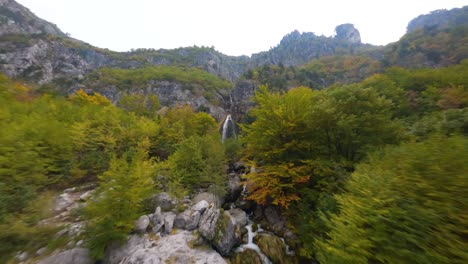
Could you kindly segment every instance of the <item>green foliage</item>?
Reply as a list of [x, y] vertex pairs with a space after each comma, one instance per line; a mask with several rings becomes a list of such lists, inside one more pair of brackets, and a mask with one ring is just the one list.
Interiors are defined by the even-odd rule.
[[295, 67], [285, 67], [282, 65], [265, 65], [246, 72], [243, 77], [249, 80], [253, 80], [260, 85], [267, 85], [271, 90], [278, 91], [286, 91], [288, 88], [303, 85], [317, 89], [321, 89], [336, 84], [349, 84], [361, 81], [375, 73], [380, 72], [382, 68], [379, 62], [369, 57], [356, 55], [337, 55], [333, 56], [325, 56], [312, 60], [303, 66]]
[[168, 109], [159, 116], [158, 123], [159, 126], [165, 129], [160, 129], [154, 140], [152, 151], [154, 154], [162, 158], [166, 158], [173, 153], [179, 144], [186, 139], [193, 136], [205, 136], [205, 135], [217, 133], [215, 120], [208, 114], [203, 112], [196, 113], [190, 106], [186, 105], [186, 106], [177, 107], [170, 109]]
[[459, 63], [468, 57], [468, 50], [465, 44], [468, 39], [468, 26], [466, 24], [458, 26], [446, 28], [440, 30], [420, 29], [405, 35], [398, 42], [386, 46], [385, 51], [385, 64], [399, 65], [406, 67], [416, 67], [438, 65], [449, 65]]
[[147, 159], [147, 156], [144, 150], [138, 149], [132, 158], [125, 154], [122, 158], [113, 158], [110, 162], [110, 166], [108, 170], [99, 176], [99, 186], [96, 200], [93, 200], [86, 208], [86, 214], [89, 221], [87, 230], [90, 240], [89, 242], [92, 256], [96, 259], [101, 259], [104, 255], [106, 247], [112, 242], [121, 242], [125, 241], [127, 235], [132, 229], [135, 221], [141, 213], [144, 199], [148, 197], [152, 190], [152, 175], [154, 171], [153, 161]]
[[378, 95], [374, 90], [357, 86], [344, 87], [315, 92], [305, 87], [291, 90], [283, 95], [276, 93], [270, 93], [262, 87], [255, 97], [258, 106], [253, 109], [251, 113], [255, 120], [252, 124], [243, 126], [245, 134], [244, 140], [246, 144], [245, 158], [249, 159], [258, 168], [256, 173], [248, 174], [249, 180], [253, 182], [255, 187], [250, 198], [261, 204], [270, 203], [287, 207], [291, 201], [298, 201], [298, 187], [309, 181], [313, 174], [307, 164], [312, 160], [329, 159], [336, 162], [351, 163], [362, 159], [367, 151], [388, 144], [397, 143], [400, 137], [401, 126], [392, 120], [390, 101]]
[[153, 116], [160, 107], [160, 103], [158, 97], [155, 95], [150, 95], [146, 96], [141, 94], [134, 94], [130, 95], [129, 94], [122, 96], [117, 105], [126, 111], [135, 113], [135, 114], [149, 117]]
[[242, 151], [242, 147], [241, 143], [237, 138], [233, 137], [225, 139], [225, 140], [223, 144], [224, 148], [224, 152], [227, 160], [229, 164], [233, 164], [233, 163], [238, 161], [241, 159]]
[[169, 169], [170, 179], [171, 183], [175, 186], [181, 186], [185, 189], [192, 189], [198, 187], [210, 188], [216, 194], [220, 196], [225, 194], [225, 169], [226, 161], [224, 155], [224, 150], [219, 135], [207, 135], [202, 137], [198, 136], [192, 136], [180, 143], [175, 152], [171, 155], [167, 161]]
[[466, 193], [468, 181], [467, 150], [468, 142], [466, 138], [456, 137], [448, 138], [434, 137], [423, 143], [411, 143], [387, 149], [382, 153], [375, 153], [369, 157], [369, 161], [358, 166], [347, 185], [348, 192], [336, 197], [342, 210], [328, 222], [330, 227], [329, 238], [320, 244], [319, 260], [323, 263], [462, 263], [468, 262], [466, 235], [468, 197]]
[[50, 216], [51, 212], [52, 195], [49, 193], [45, 193], [33, 201], [30, 201], [21, 214], [11, 215], [8, 216], [0, 222], [0, 263], [6, 263], [9, 258], [13, 257], [13, 254], [19, 250], [26, 250], [31, 253], [35, 251], [44, 245], [54, 240], [54, 234], [58, 231], [56, 226], [49, 224], [38, 226], [34, 225], [39, 219], [43, 219]]

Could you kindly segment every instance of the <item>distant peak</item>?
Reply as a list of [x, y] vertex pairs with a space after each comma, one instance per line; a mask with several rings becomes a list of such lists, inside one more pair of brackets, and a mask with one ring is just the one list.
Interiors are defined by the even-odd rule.
[[342, 24], [337, 26], [335, 29], [336, 34], [335, 38], [339, 40], [342, 40], [350, 42], [350, 43], [359, 44], [361, 43], [361, 39], [359, 31], [355, 28], [353, 24], [347, 23], [346, 24]]

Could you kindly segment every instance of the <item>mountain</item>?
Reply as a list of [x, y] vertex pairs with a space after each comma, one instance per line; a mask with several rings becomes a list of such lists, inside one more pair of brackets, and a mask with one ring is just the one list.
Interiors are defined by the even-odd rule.
[[[246, 102], [259, 84], [268, 84], [284, 90], [301, 84], [319, 89], [337, 83], [345, 84], [359, 81], [390, 66], [400, 66], [413, 68], [424, 67], [437, 67], [455, 64], [468, 57], [466, 46], [468, 42], [467, 7], [451, 10], [439, 10], [416, 18], [408, 24], [408, 33], [398, 41], [384, 47], [363, 44], [358, 30], [350, 23], [336, 26], [336, 35], [332, 37], [318, 36], [313, 33], [294, 31], [284, 36], [278, 45], [267, 51], [248, 56], [228, 56], [208, 47], [190, 47], [174, 49], [140, 49], [127, 52], [116, 52], [96, 47], [66, 35], [55, 25], [39, 18], [26, 8], [12, 0], [0, 0], [0, 71], [11, 78], [41, 86], [43, 90], [52, 90], [61, 94], [70, 94], [81, 88], [88, 92], [100, 91], [116, 104], [125, 93], [157, 94], [165, 105], [190, 103], [194, 108], [209, 109], [213, 116], [222, 117], [227, 111], [244, 113], [250, 104]], [[214, 76], [197, 78], [196, 87], [186, 84], [197, 77], [183, 78], [179, 75], [139, 78], [136, 86], [127, 86], [135, 83], [135, 79], [121, 79], [135, 69], [149, 68], [144, 73], [168, 71], [163, 67], [197, 68]], [[224, 85], [214, 90], [209, 88], [211, 81], [204, 83], [199, 80], [213, 80], [217, 78], [216, 84], [223, 80], [233, 83], [229, 87]], [[259, 79], [252, 78], [254, 72], [261, 73]], [[101, 69], [122, 69], [122, 71], [105, 70], [105, 75]], [[114, 79], [111, 83], [100, 77]]]
[[393, 65], [412, 68], [431, 67], [441, 67], [460, 63], [464, 59], [468, 58], [468, 49], [466, 43], [468, 43], [468, 6], [461, 8], [457, 8], [450, 10], [439, 10], [431, 12], [430, 14], [422, 15], [410, 21], [407, 27], [407, 33], [397, 42], [387, 45], [385, 49], [383, 62], [387, 65]]

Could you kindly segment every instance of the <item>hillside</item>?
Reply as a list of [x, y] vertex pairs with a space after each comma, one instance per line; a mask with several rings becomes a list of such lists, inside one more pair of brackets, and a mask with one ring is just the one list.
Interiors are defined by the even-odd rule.
[[13, 0], [0, 0], [0, 197], [0, 263], [77, 264], [107, 263], [112, 264], [188, 263], [232, 264], [367, 263], [468, 263], [467, 219], [468, 205], [468, 42], [467, 7], [451, 10], [439, 10], [416, 18], [408, 24], [408, 32], [399, 40], [386, 46], [362, 44], [359, 31], [351, 24], [338, 25], [331, 37], [296, 31], [287, 34], [274, 48], [251, 56], [227, 56], [210, 47], [190, 47], [174, 49], [140, 49], [122, 53], [99, 48], [67, 36], [56, 26], [39, 18]]

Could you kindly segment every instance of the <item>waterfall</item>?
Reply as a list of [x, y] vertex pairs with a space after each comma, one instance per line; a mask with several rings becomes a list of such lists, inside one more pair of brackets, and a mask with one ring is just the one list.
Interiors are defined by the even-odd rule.
[[[227, 116], [223, 124], [222, 131], [222, 142], [224, 143], [227, 138], [231, 136], [236, 137], [235, 128], [234, 123], [231, 117], [231, 115], [227, 115]], [[231, 131], [230, 129], [231, 127]]]
[[259, 224], [258, 226], [258, 230], [255, 232], [252, 231], [253, 220], [252, 222], [249, 218], [248, 223], [249, 224], [245, 227], [248, 231], [248, 242], [247, 244], [243, 244], [236, 249], [235, 251], [237, 252], [241, 252], [245, 250], [246, 249], [250, 249], [256, 251], [258, 255], [259, 255], [261, 259], [263, 264], [271, 264], [271, 262], [266, 255], [263, 254], [263, 253], [258, 246], [258, 245], [255, 244], [253, 240], [257, 233], [263, 231], [263, 228], [262, 230]]

